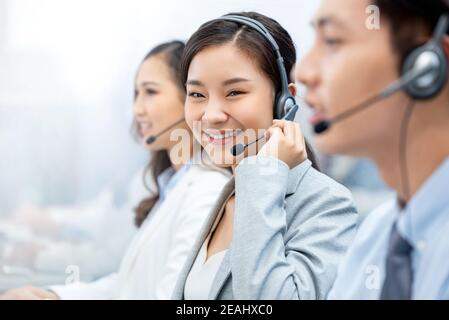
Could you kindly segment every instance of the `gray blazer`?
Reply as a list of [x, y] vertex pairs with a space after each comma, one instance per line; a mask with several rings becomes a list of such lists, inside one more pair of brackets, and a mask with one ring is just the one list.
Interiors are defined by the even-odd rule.
[[230, 246], [214, 279], [209, 295], [209, 299], [239, 299], [248, 300], [271, 299], [324, 299], [334, 282], [339, 264], [355, 233], [357, 215], [350, 193], [346, 188], [314, 169], [309, 160], [290, 170], [286, 164], [274, 158], [263, 158], [264, 165], [254, 164], [256, 157], [250, 157], [243, 160], [236, 169], [235, 177], [225, 187], [210, 215], [207, 219], [178, 279], [172, 298], [178, 300], [183, 299], [186, 279], [198, 253], [224, 203], [235, 187], [235, 208], [233, 238]]

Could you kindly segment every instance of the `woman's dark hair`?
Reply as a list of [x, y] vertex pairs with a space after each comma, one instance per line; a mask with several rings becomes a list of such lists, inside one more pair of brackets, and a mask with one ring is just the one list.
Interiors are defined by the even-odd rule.
[[422, 40], [418, 39], [418, 36], [431, 36], [440, 16], [445, 13], [449, 13], [449, 0], [372, 0], [372, 4], [376, 5], [379, 9], [381, 17], [390, 24], [392, 45], [399, 55], [401, 65], [408, 53], [418, 46], [422, 44]]
[[[254, 57], [258, 64], [274, 85], [276, 92], [281, 91], [281, 80], [274, 50], [268, 41], [260, 33], [253, 29], [232, 21], [220, 20], [212, 20], [202, 25], [190, 38], [186, 44], [182, 60], [181, 69], [181, 76], [183, 84], [187, 82], [188, 71], [194, 56], [207, 47], [233, 42], [236, 46], [251, 57]], [[290, 81], [293, 82], [291, 78], [291, 72], [296, 60], [296, 50], [293, 42], [287, 31], [278, 23], [274, 20], [261, 14], [254, 12], [229, 13], [244, 16], [258, 21], [266, 27], [276, 41], [280, 48], [280, 52], [284, 59], [285, 68]], [[315, 168], [318, 169], [318, 166], [315, 155], [307, 142], [306, 143], [308, 156]], [[275, 108], [273, 108], [273, 117], [275, 117]]]
[[[171, 162], [168, 154], [166, 150], [161, 150], [154, 153], [144, 172], [143, 178], [143, 182], [146, 188], [150, 190], [146, 181], [149, 174], [156, 188], [149, 197], [142, 200], [134, 210], [135, 212], [135, 224], [140, 227], [141, 225], [155, 205], [159, 198], [159, 187], [157, 179], [161, 173], [171, 166]], [[161, 44], [152, 49], [145, 57], [142, 63], [151, 57], [158, 55], [161, 55], [165, 60], [170, 69], [173, 80], [177, 85], [182, 96], [185, 96], [185, 90], [183, 82], [180, 76], [181, 72], [181, 59], [185, 44], [180, 41], [173, 41], [171, 42]], [[132, 127], [134, 136], [140, 139], [139, 134], [138, 126], [135, 120]]]

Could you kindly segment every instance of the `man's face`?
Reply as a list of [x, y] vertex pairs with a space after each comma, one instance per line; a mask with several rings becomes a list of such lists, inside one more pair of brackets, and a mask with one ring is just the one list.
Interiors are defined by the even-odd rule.
[[[367, 0], [324, 0], [312, 22], [316, 35], [314, 45], [303, 60], [297, 66], [295, 77], [307, 87], [307, 101], [315, 111], [313, 121], [320, 119], [331, 119], [373, 96], [399, 77], [399, 60], [391, 45], [390, 28], [386, 21], [381, 20], [380, 30], [371, 30], [367, 24], [369, 16], [366, 10], [371, 3]], [[335, 153], [359, 156], [373, 157], [377, 153], [382, 152], [382, 146], [397, 142], [400, 121], [404, 107], [408, 100], [404, 93], [398, 93], [333, 126], [326, 132], [316, 138], [318, 148], [325, 153]]]

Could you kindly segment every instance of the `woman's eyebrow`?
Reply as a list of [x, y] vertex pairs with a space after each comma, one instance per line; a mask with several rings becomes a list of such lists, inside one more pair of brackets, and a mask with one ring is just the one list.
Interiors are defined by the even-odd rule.
[[[228, 86], [236, 83], [243, 82], [249, 82], [250, 80], [245, 78], [237, 77], [235, 78], [228, 79], [222, 82], [223, 87], [224, 86]], [[186, 81], [186, 85], [188, 85], [205, 86], [201, 81], [193, 79]]]
[[148, 85], [152, 85], [156, 86], [160, 85], [156, 82], [154, 81], [144, 81], [140, 83], [140, 86], [143, 87]]
[[247, 79], [238, 77], [237, 78], [233, 78], [226, 80], [221, 84], [224, 86], [228, 86], [236, 83], [243, 82], [248, 82], [251, 80]]
[[201, 81], [197, 80], [193, 80], [195, 79], [191, 80], [188, 80], [186, 83], [186, 85], [190, 85], [203, 86], [204, 88], [204, 84]]

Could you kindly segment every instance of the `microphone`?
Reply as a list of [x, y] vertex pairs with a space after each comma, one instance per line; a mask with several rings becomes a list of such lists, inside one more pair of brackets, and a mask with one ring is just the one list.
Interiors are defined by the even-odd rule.
[[184, 117], [182, 118], [166, 128], [157, 134], [155, 135], [153, 135], [147, 138], [146, 143], [149, 144], [153, 144], [157, 139], [159, 137], [182, 122], [186, 120], [185, 119]]
[[361, 103], [338, 115], [331, 119], [322, 120], [313, 125], [314, 132], [319, 135], [327, 131], [331, 126], [352, 116], [362, 111], [375, 104], [375, 103], [384, 99], [403, 89], [407, 85], [426, 74], [434, 68], [432, 64], [425, 62], [404, 74], [404, 75], [386, 87], [378, 93], [370, 98]]
[[[230, 150], [231, 154], [235, 157], [241, 154], [245, 151], [245, 149], [254, 144], [264, 138], [264, 134], [251, 143], [245, 144], [238, 144], [233, 146]], [[293, 121], [297, 112], [299, 108], [297, 104], [294, 104], [293, 106], [282, 119], [290, 121]]]

